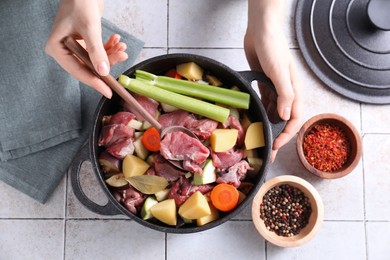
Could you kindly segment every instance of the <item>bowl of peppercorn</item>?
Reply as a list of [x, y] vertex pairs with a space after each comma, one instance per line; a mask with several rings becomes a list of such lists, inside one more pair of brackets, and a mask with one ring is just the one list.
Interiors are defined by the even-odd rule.
[[303, 179], [292, 175], [285, 175], [274, 177], [263, 184], [254, 198], [252, 205], [252, 219], [255, 226], [258, 231], [268, 242], [281, 247], [294, 247], [302, 245], [311, 240], [319, 231], [323, 221], [324, 209], [322, 200], [316, 189], [309, 183]]
[[345, 118], [336, 114], [326, 113], [317, 115], [308, 120], [301, 128], [297, 136], [296, 147], [299, 159], [305, 168], [310, 172], [317, 176], [328, 179], [341, 178], [352, 172], [361, 158], [362, 152], [362, 144], [360, 135], [352, 123]]

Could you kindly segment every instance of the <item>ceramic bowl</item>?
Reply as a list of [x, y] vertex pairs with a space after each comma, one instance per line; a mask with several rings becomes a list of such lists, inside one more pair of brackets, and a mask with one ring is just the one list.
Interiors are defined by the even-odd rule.
[[[325, 114], [320, 114], [313, 117], [303, 124], [298, 134], [296, 142], [296, 149], [300, 160], [303, 165], [307, 170], [313, 174], [322, 178], [332, 179], [335, 178], [340, 178], [352, 172], [359, 162], [361, 158], [362, 152], [362, 144], [360, 135], [352, 123], [345, 118], [336, 114], [327, 113]], [[344, 132], [350, 144], [350, 151], [347, 160], [342, 167], [334, 171], [330, 172], [322, 171], [314, 167], [306, 160], [303, 147], [305, 137], [308, 135], [315, 125], [327, 123], [341, 128]]]
[[[282, 175], [268, 180], [259, 190], [254, 198], [252, 205], [252, 220], [257, 230], [264, 239], [273, 244], [280, 247], [294, 247], [302, 245], [310, 241], [319, 231], [323, 221], [324, 213], [324, 209], [322, 200], [316, 189], [309, 183], [303, 179], [292, 175]], [[264, 196], [270, 189], [282, 185], [287, 184], [298, 189], [303, 192], [308, 199], [311, 206], [311, 213], [307, 224], [298, 234], [288, 237], [277, 235], [274, 231], [268, 230], [263, 220], [260, 216], [260, 205], [263, 201]]]

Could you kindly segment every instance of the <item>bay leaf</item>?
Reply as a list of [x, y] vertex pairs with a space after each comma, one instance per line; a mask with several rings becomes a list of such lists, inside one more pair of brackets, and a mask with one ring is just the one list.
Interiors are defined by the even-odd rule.
[[168, 181], [164, 178], [159, 176], [153, 175], [138, 175], [140, 176], [135, 176], [127, 178], [126, 179], [131, 185], [132, 186], [139, 191], [145, 194], [153, 194], [161, 190], [162, 190], [168, 186]]

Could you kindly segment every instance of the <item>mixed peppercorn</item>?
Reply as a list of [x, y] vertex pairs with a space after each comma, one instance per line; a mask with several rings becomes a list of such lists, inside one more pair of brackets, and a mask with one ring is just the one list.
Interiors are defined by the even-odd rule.
[[304, 138], [303, 147], [305, 157], [308, 163], [320, 171], [329, 172], [333, 172], [341, 169], [348, 159], [350, 152], [351, 146], [346, 134], [341, 128], [333, 124], [324, 123], [315, 125]]
[[267, 229], [274, 232], [280, 236], [290, 237], [298, 234], [307, 224], [312, 211], [309, 200], [302, 191], [287, 184], [283, 184], [272, 188], [264, 195], [263, 200], [260, 206], [260, 217], [264, 222]]

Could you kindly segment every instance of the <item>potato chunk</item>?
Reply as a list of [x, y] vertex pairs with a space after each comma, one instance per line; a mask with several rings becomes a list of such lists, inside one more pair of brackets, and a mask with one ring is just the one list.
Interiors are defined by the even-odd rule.
[[167, 199], [156, 204], [150, 208], [150, 211], [153, 216], [154, 217], [164, 223], [170, 225], [175, 226], [177, 222], [176, 207], [175, 200], [173, 199]]
[[245, 139], [245, 148], [248, 150], [265, 146], [263, 123], [261, 122], [255, 122], [250, 124], [246, 132]]
[[180, 207], [178, 212], [181, 217], [187, 219], [198, 219], [206, 216], [211, 214], [211, 212], [210, 207], [205, 196], [199, 191], [197, 191], [188, 198]]
[[210, 208], [211, 212], [211, 214], [204, 217], [200, 218], [196, 220], [198, 226], [202, 226], [215, 220], [219, 218], [219, 211], [211, 204], [213, 203], [209, 203]]
[[127, 178], [144, 174], [148, 169], [151, 166], [143, 160], [138, 157], [134, 155], [129, 154], [123, 159], [122, 169], [124, 176]]
[[208, 84], [219, 87], [223, 85], [223, 83], [216, 77], [211, 75], [207, 75], [205, 76], [206, 80], [210, 83]]
[[212, 132], [212, 134], [210, 138], [210, 143], [211, 147], [214, 152], [224, 152], [232, 148], [236, 143], [238, 134], [238, 130], [236, 129], [217, 129]]
[[189, 80], [193, 80], [193, 81], [197, 80], [201, 80], [203, 77], [203, 70], [200, 66], [193, 62], [190, 62], [186, 63], [180, 64], [176, 66], [177, 73], [181, 75], [183, 77], [188, 79]]

